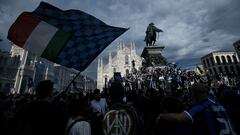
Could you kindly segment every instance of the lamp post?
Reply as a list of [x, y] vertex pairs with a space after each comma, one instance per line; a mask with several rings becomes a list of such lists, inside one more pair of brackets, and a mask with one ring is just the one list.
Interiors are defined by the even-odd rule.
[[40, 67], [45, 69], [44, 70], [43, 72], [45, 72], [41, 75], [43, 75], [41, 79], [43, 80], [47, 80], [48, 78], [48, 67], [47, 63], [43, 61], [40, 61], [36, 63], [42, 66]]
[[88, 80], [86, 75], [84, 75], [84, 90], [86, 93], [89, 88], [88, 86], [90, 81], [91, 80]]
[[32, 80], [33, 78], [33, 84], [35, 82], [36, 70], [37, 56], [35, 56], [33, 61], [29, 61], [33, 64], [33, 75]]
[[[34, 85], [37, 85], [34, 83], [39, 81], [39, 79], [44, 80], [48, 79], [48, 65], [46, 65], [46, 63], [42, 61], [37, 59], [37, 55], [36, 57], [35, 55], [34, 60], [29, 61], [33, 64], [32, 68], [33, 66], [33, 73], [32, 80]], [[44, 69], [42, 74], [41, 70], [40, 72], [39, 69], [39, 68], [42, 69], [42, 68]], [[41, 76], [41, 78], [39, 78], [39, 73]], [[38, 70], [37, 68], [38, 66]]]

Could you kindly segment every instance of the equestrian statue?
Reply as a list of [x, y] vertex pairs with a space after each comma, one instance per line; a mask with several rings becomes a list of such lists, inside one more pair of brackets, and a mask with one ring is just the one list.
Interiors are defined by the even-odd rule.
[[145, 31], [146, 35], [144, 41], [146, 42], [146, 46], [154, 46], [156, 41], [156, 36], [157, 32], [160, 33], [158, 32], [163, 32], [163, 31], [155, 26], [154, 27], [154, 23], [152, 21], [148, 26], [146, 32]]

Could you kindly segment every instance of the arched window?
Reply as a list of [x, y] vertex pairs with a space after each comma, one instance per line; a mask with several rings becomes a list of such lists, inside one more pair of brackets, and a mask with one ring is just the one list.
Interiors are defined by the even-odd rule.
[[235, 64], [238, 63], [237, 59], [235, 55], [232, 56], [233, 60], [233, 61]]
[[223, 64], [227, 64], [226, 60], [224, 56], [221, 56], [221, 57]]
[[204, 67], [208, 67], [206, 65], [206, 61], [204, 59], [203, 62]]
[[210, 63], [208, 58], [207, 61], [207, 66], [210, 67]]
[[223, 73], [223, 70], [221, 66], [219, 67], [218, 68], [220, 73]]
[[230, 72], [234, 74], [235, 74], [235, 71], [233, 66], [230, 66]]
[[227, 54], [227, 59], [229, 64], [232, 64], [232, 60], [230, 56], [228, 55]]
[[129, 73], [129, 70], [127, 68], [126, 70], [126, 75], [130, 74]]
[[227, 76], [229, 74], [229, 70], [227, 66], [224, 66], [224, 69]]
[[129, 56], [127, 54], [125, 57], [125, 64], [127, 64], [128, 66], [129, 62]]
[[216, 56], [216, 60], [218, 65], [222, 64], [221, 63], [219, 56]]
[[210, 57], [210, 61], [212, 66], [214, 65], [214, 62], [213, 57]]

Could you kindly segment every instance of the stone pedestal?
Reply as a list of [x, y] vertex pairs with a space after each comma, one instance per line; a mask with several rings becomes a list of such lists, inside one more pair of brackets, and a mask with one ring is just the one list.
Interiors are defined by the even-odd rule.
[[143, 62], [143, 66], [147, 66], [148, 67], [152, 66], [157, 67], [165, 67], [167, 65], [167, 61], [166, 60], [162, 55], [163, 54], [161, 54], [163, 50], [166, 47], [162, 46], [158, 46], [154, 45], [156, 46], [149, 46], [145, 47], [141, 55], [141, 58], [142, 56], [145, 60], [145, 62]]

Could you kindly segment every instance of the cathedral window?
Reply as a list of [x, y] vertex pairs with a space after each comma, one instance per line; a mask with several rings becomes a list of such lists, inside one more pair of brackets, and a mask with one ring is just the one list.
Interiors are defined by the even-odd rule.
[[125, 57], [125, 64], [128, 65], [129, 63], [129, 56], [127, 54]]
[[130, 74], [129, 73], [129, 70], [127, 68], [126, 70], [126, 75]]

